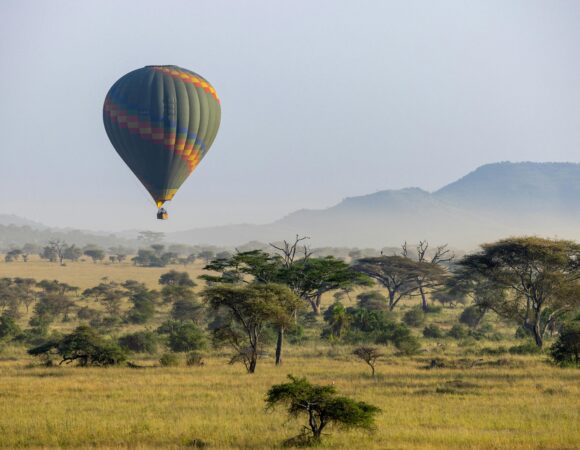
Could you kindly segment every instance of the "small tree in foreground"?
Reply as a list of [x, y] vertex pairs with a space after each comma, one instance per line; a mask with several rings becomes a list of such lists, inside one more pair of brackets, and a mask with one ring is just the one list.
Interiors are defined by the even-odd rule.
[[375, 376], [375, 367], [377, 359], [381, 357], [382, 355], [378, 348], [374, 347], [363, 346], [356, 348], [353, 352], [354, 355], [363, 361], [368, 364], [371, 369], [373, 379]]
[[271, 386], [267, 394], [266, 399], [267, 409], [280, 405], [287, 406], [288, 414], [292, 417], [298, 417], [305, 414], [308, 418], [308, 425], [304, 427], [304, 432], [298, 438], [290, 439], [288, 443], [314, 444], [320, 441], [323, 430], [329, 425], [334, 425], [346, 428], [359, 428], [371, 430], [374, 426], [374, 416], [380, 412], [379, 407], [338, 395], [335, 387], [331, 385], [323, 386], [311, 384], [304, 378], [297, 378], [288, 374], [290, 382]]

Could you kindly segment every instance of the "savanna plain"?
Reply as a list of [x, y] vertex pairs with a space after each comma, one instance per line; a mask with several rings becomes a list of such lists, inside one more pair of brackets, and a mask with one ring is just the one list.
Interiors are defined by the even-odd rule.
[[[500, 342], [484, 339], [466, 344], [454, 339], [421, 339], [422, 351], [415, 356], [398, 356], [393, 346], [384, 346], [374, 379], [367, 366], [352, 355], [353, 346], [321, 340], [317, 335], [286, 345], [282, 366], [274, 366], [272, 344], [259, 361], [256, 373], [249, 375], [241, 364], [228, 365], [230, 353], [227, 348], [203, 350], [204, 364], [199, 366], [161, 367], [158, 355], [132, 354], [128, 359], [139, 367], [77, 367], [65, 364], [46, 367], [26, 352], [26, 346], [9, 343], [0, 345], [0, 448], [87, 448], [120, 449], [179, 448], [260, 449], [279, 448], [284, 440], [298, 433], [303, 425], [303, 420], [289, 419], [283, 409], [266, 410], [264, 400], [268, 389], [274, 384], [286, 382], [288, 373], [305, 378], [314, 383], [334, 385], [341, 394], [376, 405], [381, 409], [372, 431], [330, 429], [320, 445], [324, 448], [351, 449], [580, 449], [580, 374], [576, 368], [560, 368], [550, 363], [546, 354], [516, 355], [497, 349], [519, 343], [513, 338]], [[25, 262], [0, 263], [0, 277], [24, 277], [57, 280], [85, 289], [104, 281], [136, 280], [156, 289], [161, 275], [171, 269], [188, 272], [193, 280], [203, 273], [203, 263], [159, 268], [136, 267], [129, 262], [115, 263], [70, 262], [65, 266], [35, 259]], [[446, 307], [436, 313], [427, 315], [426, 324], [434, 324], [445, 330], [451, 328], [462, 308]], [[144, 326], [127, 325], [122, 332], [156, 328], [170, 313], [160, 305], [153, 323]], [[515, 326], [496, 317], [490, 320], [495, 329], [506, 336], [514, 336]], [[54, 325], [64, 334], [76, 327], [80, 322], [74, 318]], [[406, 299], [400, 304], [399, 316], [416, 305], [417, 299]], [[23, 312], [19, 321], [24, 328], [33, 313]], [[332, 295], [323, 297], [323, 306], [332, 304]], [[80, 306], [88, 301], [79, 297], [75, 302]], [[115, 338], [121, 331], [113, 331], [111, 337]]]

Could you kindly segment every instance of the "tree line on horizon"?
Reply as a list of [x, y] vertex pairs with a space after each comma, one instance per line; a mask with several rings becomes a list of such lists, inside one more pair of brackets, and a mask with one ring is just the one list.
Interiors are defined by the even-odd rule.
[[[445, 306], [466, 305], [458, 323], [449, 332], [449, 336], [459, 339], [485, 332], [478, 328], [484, 316], [491, 312], [518, 325], [518, 333], [532, 338], [536, 348], [542, 348], [547, 335], [574, 331], [579, 307], [580, 243], [531, 237], [510, 238], [484, 245], [480, 251], [456, 260], [446, 246], [431, 248], [424, 240], [411, 252], [405, 242], [397, 254], [363, 257], [349, 263], [332, 256], [313, 256], [303, 237], [298, 237], [292, 242], [271, 245], [275, 252], [252, 250], [214, 256], [204, 267], [209, 272], [199, 277], [206, 285], [199, 298], [192, 289], [196, 284], [186, 272], [169, 271], [160, 278], [161, 291], [149, 289], [141, 283], [130, 280], [120, 284], [109, 280], [82, 292], [77, 288], [57, 281], [3, 278], [0, 284], [0, 309], [5, 327], [4, 336], [15, 335], [14, 328], [20, 305], [34, 306], [29, 329], [19, 337], [26, 342], [37, 342], [47, 336], [50, 324], [59, 316], [64, 321], [70, 320], [71, 311], [75, 309], [78, 319], [105, 331], [123, 323], [146, 324], [152, 319], [159, 304], [171, 305], [171, 320], [157, 330], [170, 341], [173, 332], [189, 333], [199, 343], [179, 348], [194, 350], [202, 348], [210, 335], [214, 345], [227, 345], [235, 351], [231, 362], [242, 362], [250, 373], [254, 372], [265, 342], [271, 339], [275, 342], [275, 363], [281, 364], [285, 336], [298, 343], [305, 328], [320, 318], [325, 322], [320, 337], [335, 342], [383, 345], [391, 343], [403, 354], [415, 354], [421, 346], [410, 328], [421, 326], [425, 316], [438, 310], [428, 299]], [[394, 319], [393, 313], [402, 298], [417, 298], [417, 307], [406, 312], [400, 322]], [[432, 324], [422, 329], [424, 338], [443, 338], [442, 330]], [[92, 299], [104, 308], [105, 314], [87, 305], [79, 308], [73, 296], [86, 300]], [[356, 288], [364, 290], [356, 296], [356, 306], [345, 307], [343, 301]], [[331, 292], [335, 301], [323, 311], [321, 307], [321, 298]], [[121, 312], [124, 298], [133, 306], [127, 311]]]

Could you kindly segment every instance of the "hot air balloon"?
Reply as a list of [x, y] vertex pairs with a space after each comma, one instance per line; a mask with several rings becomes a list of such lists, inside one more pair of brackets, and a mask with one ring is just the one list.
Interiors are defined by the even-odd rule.
[[179, 188], [207, 153], [215, 138], [219, 127], [221, 115], [220, 101], [215, 90], [208, 81], [194, 72], [175, 66], [145, 66], [126, 74], [113, 85], [106, 96], [103, 111], [104, 126], [112, 145], [123, 160], [152, 196], [158, 208], [157, 219], [168, 219], [163, 204], [171, 200]]

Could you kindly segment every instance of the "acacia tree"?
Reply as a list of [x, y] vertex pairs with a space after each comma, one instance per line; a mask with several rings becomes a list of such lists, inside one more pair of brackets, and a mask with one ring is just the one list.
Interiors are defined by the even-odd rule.
[[10, 316], [18, 316], [18, 312], [19, 302], [20, 302], [18, 288], [13, 282], [11, 278], [0, 278], [0, 313], [4, 313], [8, 312]]
[[118, 283], [112, 281], [107, 283], [101, 283], [95, 287], [86, 289], [82, 292], [83, 297], [92, 297], [103, 305], [110, 316], [114, 317], [119, 315], [122, 301], [122, 299], [128, 295], [128, 292], [122, 289]]
[[74, 245], [67, 246], [64, 251], [63, 254], [63, 258], [72, 261], [78, 261], [79, 259], [83, 254], [82, 250], [80, 248], [73, 244]]
[[318, 258], [309, 258], [296, 262], [281, 271], [280, 280], [284, 282], [300, 297], [308, 302], [315, 314], [320, 314], [321, 299], [324, 294], [331, 291], [339, 289], [348, 289], [354, 286], [366, 286], [370, 285], [370, 281], [368, 277], [354, 270], [345, 262], [331, 256]]
[[269, 283], [260, 284], [256, 283], [247, 285], [232, 285], [224, 284], [207, 287], [202, 293], [203, 298], [214, 312], [218, 314], [220, 310], [226, 314], [222, 324], [214, 331], [214, 336], [219, 340], [225, 341], [233, 347], [237, 353], [231, 361], [234, 362], [240, 359], [245, 363], [248, 373], [254, 373], [261, 347], [263, 334], [268, 326], [274, 326], [290, 321], [293, 313], [301, 305], [300, 301], [286, 286]]
[[27, 314], [29, 312], [29, 308], [36, 299], [37, 294], [34, 289], [36, 285], [36, 281], [31, 278], [22, 278], [18, 277], [13, 279], [13, 282], [17, 289], [18, 293], [18, 297], [21, 303], [25, 305], [26, 310]]
[[60, 355], [62, 359], [59, 364], [78, 361], [79, 365], [84, 366], [92, 365], [97, 366], [106, 366], [119, 364], [125, 360], [125, 355], [121, 348], [115, 343], [104, 339], [97, 334], [95, 330], [85, 325], [81, 325], [71, 333], [59, 339], [48, 341], [36, 347], [29, 349], [28, 353], [33, 356], [41, 356], [48, 357], [52, 354]]
[[353, 350], [353, 354], [358, 358], [365, 362], [371, 369], [373, 379], [375, 376], [375, 369], [376, 361], [383, 355], [378, 348], [374, 347], [366, 346], [362, 346]]
[[[271, 255], [261, 250], [250, 250], [252, 251], [239, 252], [227, 258], [221, 258], [213, 260], [210, 264], [206, 265], [205, 269], [220, 273], [217, 275], [203, 275], [200, 277], [210, 283], [269, 283], [281, 281], [280, 272], [284, 264], [282, 258], [276, 255]], [[277, 330], [276, 352], [275, 361], [276, 365], [280, 365], [282, 361], [282, 353], [285, 329], [291, 324], [286, 320], [280, 320], [275, 323]]]
[[392, 311], [402, 298], [406, 296], [410, 296], [418, 290], [417, 279], [426, 275], [431, 268], [427, 263], [416, 261], [406, 257], [397, 255], [385, 256], [363, 258], [358, 260], [353, 269], [374, 279], [380, 283], [388, 291], [388, 308]]
[[65, 257], [65, 252], [67, 248], [67, 244], [63, 241], [59, 240], [51, 240], [46, 247], [44, 247], [41, 257], [55, 263], [58, 259], [59, 264], [63, 266], [63, 261]]
[[84, 250], [84, 254], [92, 259], [95, 264], [99, 261], [101, 261], [105, 258], [105, 254], [104, 250], [96, 248], [91, 248]]
[[292, 417], [307, 416], [308, 424], [303, 428], [310, 431], [310, 435], [303, 434], [287, 442], [301, 445], [316, 444], [320, 441], [323, 430], [328, 426], [335, 425], [347, 428], [373, 429], [374, 425], [374, 418], [380, 411], [379, 407], [338, 395], [334, 386], [330, 385], [323, 386], [311, 384], [304, 378], [297, 378], [288, 374], [290, 382], [271, 386], [266, 397], [267, 408], [271, 409], [279, 405], [286, 406], [288, 414]]
[[500, 296], [488, 302], [488, 307], [501, 316], [518, 322], [533, 335], [536, 345], [542, 348], [545, 333], [559, 317], [580, 305], [580, 244], [572, 241], [546, 239], [535, 237], [517, 237], [501, 240], [491, 244], [484, 244], [480, 252], [464, 257], [459, 263], [467, 272], [484, 278], [506, 292], [506, 296]]

